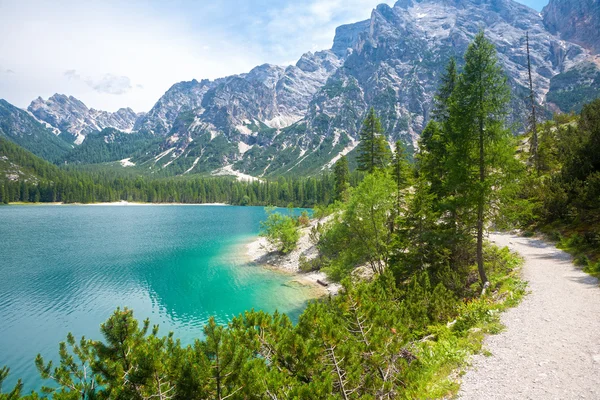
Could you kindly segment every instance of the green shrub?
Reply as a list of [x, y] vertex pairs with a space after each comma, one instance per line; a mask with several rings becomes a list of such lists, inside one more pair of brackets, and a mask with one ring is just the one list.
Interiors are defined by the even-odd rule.
[[599, 261], [595, 263], [591, 263], [591, 261], [584, 270], [585, 272], [595, 276], [598, 277], [600, 277], [600, 261]]
[[281, 213], [275, 212], [273, 208], [268, 208], [267, 210], [268, 216], [266, 221], [262, 221], [260, 225], [260, 236], [266, 237], [268, 241], [276, 247], [279, 252], [286, 254], [294, 250], [300, 237], [300, 233], [295, 219], [288, 215], [282, 215]]

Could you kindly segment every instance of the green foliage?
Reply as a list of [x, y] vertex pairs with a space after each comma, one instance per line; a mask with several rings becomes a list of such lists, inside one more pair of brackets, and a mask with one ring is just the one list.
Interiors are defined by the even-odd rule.
[[54, 364], [51, 360], [46, 364], [41, 355], [38, 355], [35, 361], [36, 366], [42, 378], [47, 380], [51, 379], [56, 385], [42, 387], [42, 392], [51, 396], [55, 399], [96, 399], [96, 389], [100, 386], [106, 383], [101, 377], [93, 372], [92, 365], [94, 361], [93, 350], [94, 342], [81, 338], [80, 342], [76, 343], [75, 338], [69, 333], [67, 337], [67, 341], [59, 344], [59, 353], [60, 361], [59, 365], [53, 368]]
[[267, 211], [268, 216], [266, 220], [261, 222], [261, 230], [260, 235], [266, 238], [270, 243], [274, 245], [279, 252], [286, 254], [294, 250], [300, 237], [299, 229], [297, 225], [297, 221], [290, 215], [283, 215], [279, 212], [275, 212], [274, 208], [268, 208]]
[[348, 274], [348, 272], [358, 265], [365, 264], [375, 273], [381, 273], [388, 261], [392, 239], [390, 228], [392, 217], [390, 211], [394, 209], [395, 201], [394, 196], [396, 189], [393, 181], [390, 176], [381, 171], [376, 171], [372, 174], [367, 175], [361, 184], [352, 191], [347, 204], [342, 212], [337, 214], [328, 230], [322, 235], [319, 245], [319, 251], [332, 261], [326, 270], [333, 279], [339, 280]]
[[574, 255], [575, 261], [591, 273], [595, 273], [597, 264], [600, 259], [600, 232], [597, 227], [600, 222], [600, 146], [600, 99], [584, 106], [580, 116], [570, 115], [556, 115], [554, 120], [544, 124], [540, 133], [539, 151], [541, 168], [537, 171], [530, 169], [519, 179], [520, 184], [515, 196], [518, 200], [515, 205], [520, 205], [520, 212], [512, 212], [516, 207], [509, 208], [507, 213], [515, 216], [513, 225], [532, 230], [538, 229], [549, 235], [551, 239], [559, 241], [559, 246]]
[[307, 211], [302, 211], [300, 216], [298, 218], [298, 224], [302, 227], [308, 227], [310, 224], [310, 218]]
[[448, 183], [453, 190], [457, 214], [465, 232], [474, 228], [477, 233], [477, 258], [480, 278], [483, 285], [487, 279], [483, 260], [483, 231], [488, 219], [489, 206], [496, 203], [499, 192], [509, 181], [509, 173], [515, 163], [513, 138], [506, 125], [507, 108], [510, 94], [506, 78], [498, 61], [495, 48], [480, 31], [465, 53], [465, 65], [450, 99], [449, 116], [448, 122], [452, 127], [449, 133], [447, 149]]

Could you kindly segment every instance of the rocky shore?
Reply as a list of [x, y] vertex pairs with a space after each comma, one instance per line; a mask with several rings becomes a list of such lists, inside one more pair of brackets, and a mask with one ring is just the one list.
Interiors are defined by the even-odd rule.
[[318, 255], [318, 251], [315, 244], [311, 242], [310, 235], [311, 229], [320, 222], [324, 224], [325, 220], [318, 221], [314, 219], [309, 226], [300, 230], [301, 235], [295, 250], [285, 255], [278, 253], [272, 245], [263, 237], [258, 238], [247, 245], [247, 254], [252, 262], [270, 268], [294, 274], [299, 282], [306, 282], [315, 285], [319, 285], [324, 289], [326, 294], [334, 295], [338, 293], [341, 285], [329, 281], [324, 273], [319, 271], [315, 272], [305, 273], [300, 270], [300, 259], [303, 255], [307, 260], [315, 259]]

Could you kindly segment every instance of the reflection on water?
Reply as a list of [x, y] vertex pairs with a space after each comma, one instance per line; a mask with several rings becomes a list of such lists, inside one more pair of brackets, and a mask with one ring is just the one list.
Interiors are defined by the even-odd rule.
[[0, 208], [0, 366], [5, 364], [11, 367], [10, 386], [19, 376], [25, 380], [26, 391], [41, 385], [33, 363], [36, 353], [53, 358], [57, 353], [58, 345], [70, 330], [77, 336], [99, 338], [99, 326], [117, 306], [134, 308], [137, 319], [150, 318], [152, 324], [160, 324], [163, 335], [172, 330], [185, 344], [202, 335], [202, 326], [212, 314], [221, 324], [250, 308], [272, 311], [276, 309], [297, 317], [312, 294], [310, 288], [287, 284], [291, 277], [246, 264], [239, 246], [257, 233], [259, 222], [265, 218], [264, 210], [258, 207], [192, 206], [13, 206]]

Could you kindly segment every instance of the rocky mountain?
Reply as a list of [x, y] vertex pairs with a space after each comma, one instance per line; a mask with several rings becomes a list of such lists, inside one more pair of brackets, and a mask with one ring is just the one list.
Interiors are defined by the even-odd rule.
[[[369, 19], [337, 28], [331, 49], [303, 55], [297, 63], [289, 66], [261, 65], [247, 73], [214, 80], [195, 80], [174, 84], [146, 115], [137, 115], [127, 108], [112, 114], [91, 109], [72, 97], [56, 95], [45, 101], [37, 98], [29, 108], [30, 113], [62, 135], [73, 135], [79, 145], [84, 137], [98, 131], [88, 145], [79, 146], [65, 161], [81, 163], [124, 157], [121, 164], [148, 172], [169, 175], [200, 173], [223, 174], [237, 172], [260, 176], [288, 174], [315, 174], [331, 165], [344, 154], [352, 154], [357, 144], [361, 122], [369, 107], [374, 107], [381, 118], [389, 141], [402, 140], [411, 148], [415, 147], [418, 136], [430, 118], [433, 99], [441, 74], [450, 57], [456, 57], [461, 65], [463, 52], [481, 28], [495, 45], [512, 89], [512, 122], [523, 130], [527, 112], [528, 81], [525, 37], [529, 33], [534, 84], [539, 105], [550, 113], [578, 110], [583, 103], [600, 94], [600, 58], [593, 57], [600, 35], [597, 28], [598, 0], [552, 0], [541, 14], [513, 0], [399, 0], [393, 7], [383, 4], [372, 11]], [[104, 127], [134, 133], [130, 137]], [[91, 156], [97, 150], [102, 156]]]
[[113, 128], [125, 132], [132, 132], [136, 121], [141, 115], [136, 114], [131, 108], [122, 108], [113, 113], [88, 108], [84, 103], [72, 96], [68, 96], [61, 94], [56, 94], [45, 100], [39, 97], [33, 101], [28, 107], [28, 111], [39, 120], [50, 125], [64, 135], [71, 136], [75, 144], [79, 145], [83, 142], [86, 136], [90, 133], [100, 131], [106, 128]]
[[14, 106], [1, 98], [0, 100], [0, 137], [3, 137], [25, 148], [38, 156], [54, 162], [61, 162], [72, 146], [58, 137], [52, 129], [39, 122], [27, 112]]
[[600, 97], [600, 0], [551, 0], [542, 12], [545, 25], [548, 31], [565, 40], [578, 44], [594, 55], [575, 66], [551, 78], [551, 86], [546, 98], [546, 105], [551, 111], [558, 112], [580, 111], [584, 104]]
[[600, 10], [600, 0], [551, 0], [542, 12], [545, 24], [549, 31], [563, 39], [581, 45], [596, 54], [600, 53]]
[[[477, 32], [482, 28], [497, 48], [512, 89], [512, 119], [518, 124], [526, 120], [527, 79], [525, 37], [529, 32], [534, 79], [538, 103], [545, 104], [547, 95], [565, 98], [563, 92], [572, 88], [559, 83], [562, 75], [590, 59], [589, 51], [582, 46], [561, 39], [547, 29], [542, 14], [512, 0], [399, 0], [394, 6], [380, 5], [372, 13], [369, 20], [338, 27], [331, 50], [305, 56], [294, 66], [285, 68], [268, 65], [259, 66], [247, 74], [213, 81], [179, 83], [169, 90], [145, 118], [161, 128], [153, 131], [168, 135], [158, 154], [165, 162], [158, 168], [183, 164], [197, 172], [206, 172], [212, 167], [233, 165], [234, 169], [259, 176], [295, 173], [314, 173], [331, 164], [341, 155], [351, 152], [356, 145], [361, 122], [366, 110], [373, 105], [382, 120], [390, 142], [401, 139], [412, 148], [430, 116], [432, 101], [443, 68], [451, 56], [460, 58]], [[564, 111], [579, 106], [560, 100], [553, 108]], [[579, 87], [590, 80], [578, 79], [572, 86]], [[552, 78], [559, 76], [558, 80], [551, 85]], [[205, 164], [209, 153], [212, 161]]]
[[156, 104], [135, 126], [136, 130], [149, 130], [157, 134], [167, 135], [180, 112], [191, 111], [205, 123], [217, 129], [225, 128], [229, 131], [240, 126], [242, 133], [247, 131], [243, 126], [246, 120], [257, 119], [270, 127], [277, 128], [288, 126], [304, 117], [309, 103], [318, 89], [323, 86], [327, 79], [341, 64], [340, 59], [330, 51], [304, 54], [296, 65], [284, 67], [265, 64], [252, 69], [249, 73], [231, 76], [213, 81], [208, 80], [184, 82], [173, 85]]

